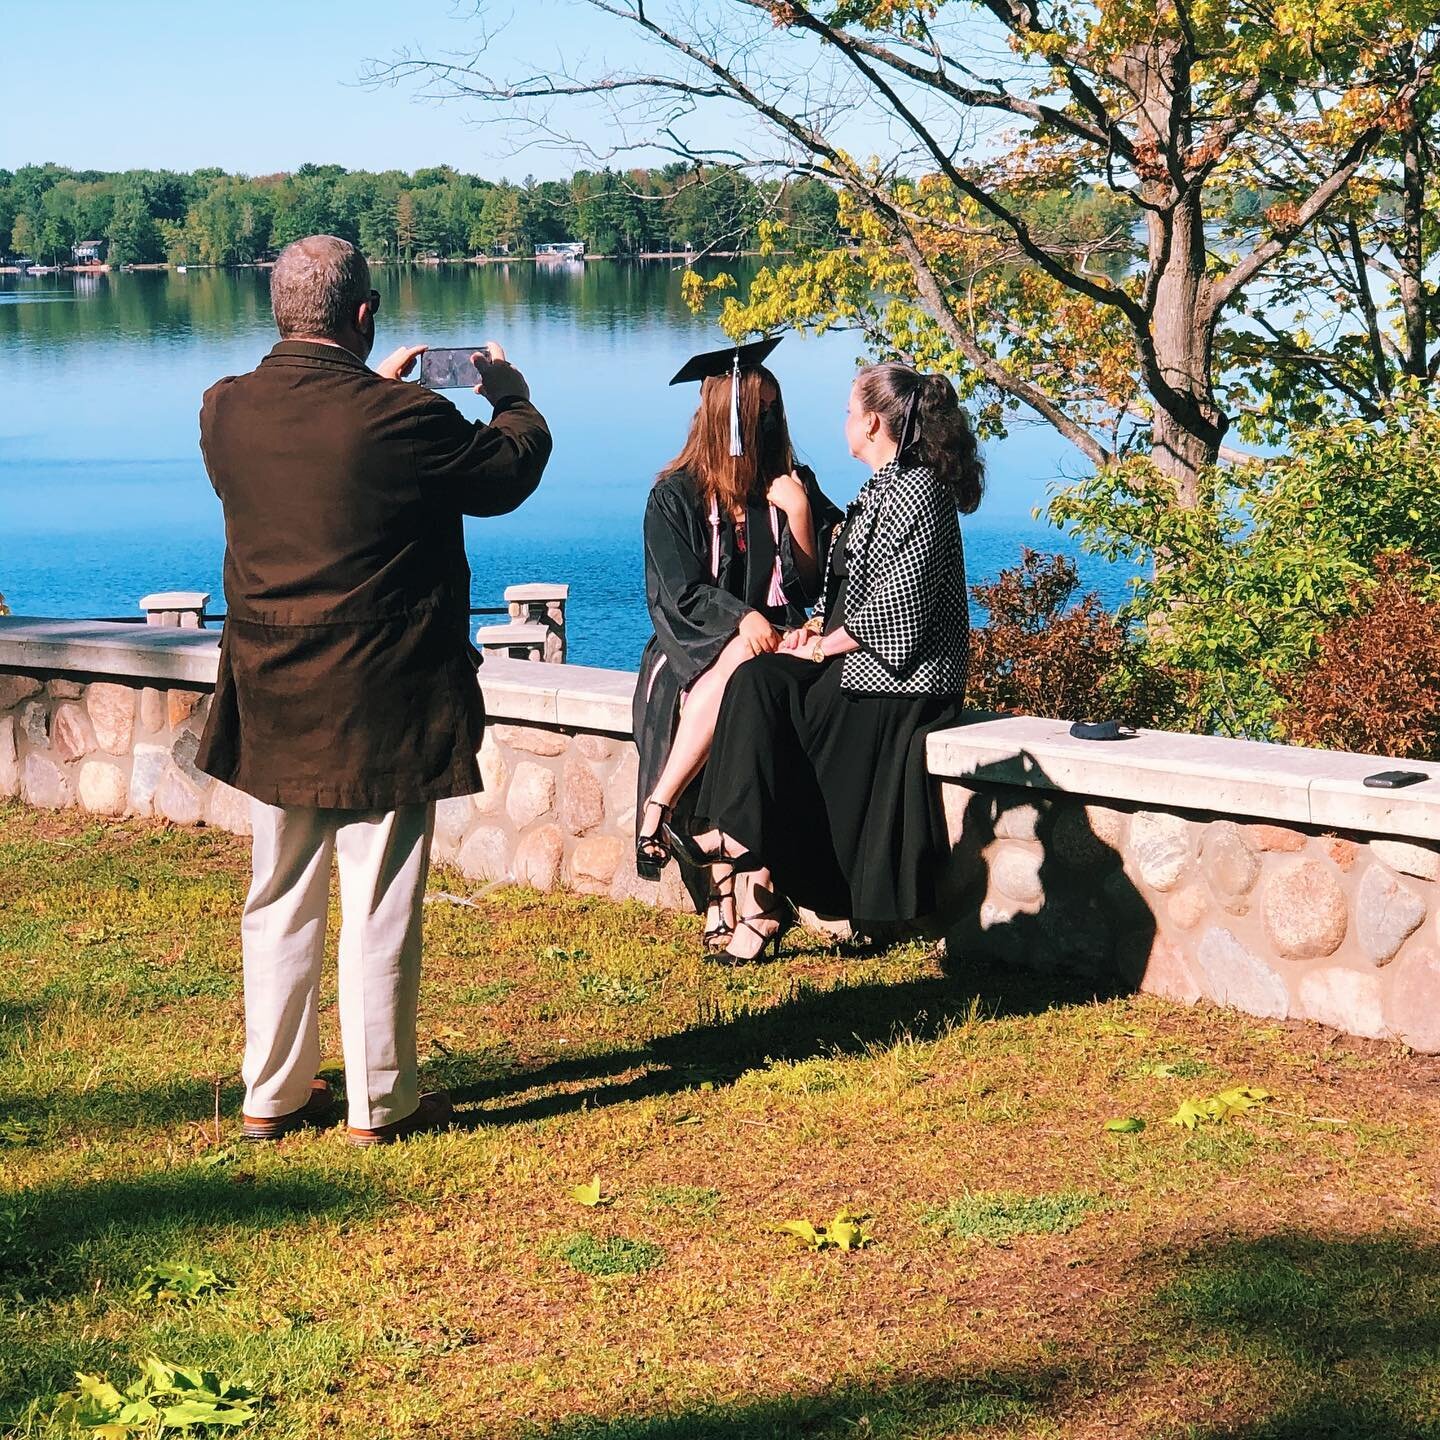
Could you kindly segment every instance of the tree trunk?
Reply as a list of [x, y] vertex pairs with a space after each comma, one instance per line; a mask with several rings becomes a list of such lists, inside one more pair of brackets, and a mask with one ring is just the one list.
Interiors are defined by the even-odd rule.
[[1424, 378], [1428, 372], [1428, 328], [1424, 291], [1425, 245], [1424, 241], [1426, 173], [1422, 141], [1423, 114], [1418, 101], [1403, 138], [1403, 195], [1402, 206], [1403, 228], [1398, 291], [1405, 329], [1405, 371], [1413, 377]]
[[[1186, 42], [1172, 36], [1132, 48], [1119, 61], [1121, 79], [1137, 98], [1136, 123], [1149, 172], [1142, 185], [1148, 200], [1168, 213], [1147, 210], [1149, 273], [1153, 300], [1148, 341], [1162, 387], [1153, 386], [1152, 457], [1157, 468], [1173, 483], [1178, 504], [1188, 508], [1198, 503], [1200, 472], [1217, 461], [1226, 421], [1215, 402], [1213, 382], [1213, 320], [1207, 300], [1206, 253], [1201, 187], [1183, 180], [1193, 139], [1191, 56]], [[1146, 337], [1139, 337], [1141, 366], [1146, 369]]]
[[1200, 472], [1216, 463], [1225, 422], [1213, 395], [1213, 326], [1205, 319], [1205, 246], [1203, 216], [1197, 193], [1193, 201], [1183, 200], [1172, 211], [1170, 248], [1165, 253], [1163, 219], [1150, 215], [1150, 264], [1158, 269], [1152, 323], [1154, 355], [1164, 381], [1177, 393], [1169, 406], [1156, 396], [1152, 433], [1152, 460], [1174, 486], [1178, 503], [1188, 508], [1198, 503]]

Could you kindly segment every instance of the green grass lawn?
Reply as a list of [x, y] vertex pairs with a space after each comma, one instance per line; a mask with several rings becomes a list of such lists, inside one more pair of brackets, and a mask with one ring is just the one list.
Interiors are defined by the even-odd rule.
[[[427, 1080], [453, 1088], [460, 1118], [453, 1133], [360, 1153], [336, 1130], [257, 1149], [237, 1145], [242, 1011], [236, 926], [249, 855], [242, 841], [142, 822], [95, 825], [0, 805], [0, 1431], [40, 1436], [77, 1370], [129, 1385], [149, 1355], [247, 1387], [256, 1418], [233, 1433], [273, 1436], [531, 1436], [562, 1440], [731, 1440], [747, 1437], [1440, 1437], [1440, 1251], [1436, 1061], [1307, 1026], [1269, 1024], [945, 958], [920, 943], [857, 956], [805, 937], [778, 962], [727, 970], [699, 958], [697, 921], [598, 900], [479, 889], [443, 873], [433, 882], [420, 1027]], [[1274, 1098], [1193, 1131], [1164, 1123], [1181, 1105], [1244, 1084]], [[856, 1247], [807, 1249], [783, 1221], [829, 1225], [844, 1208], [865, 1217]], [[340, 1062], [332, 983], [324, 1016], [327, 1065]], [[216, 1274], [167, 1286], [151, 1270], [172, 1264]], [[586, 1207], [571, 1192], [598, 1175], [602, 1204]], [[1145, 1119], [1139, 1133], [1107, 1133], [1107, 1120]]]

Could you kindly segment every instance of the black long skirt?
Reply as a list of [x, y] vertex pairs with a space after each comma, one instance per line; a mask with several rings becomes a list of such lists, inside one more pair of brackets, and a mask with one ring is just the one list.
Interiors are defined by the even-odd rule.
[[696, 833], [714, 825], [769, 867], [779, 891], [824, 916], [889, 923], [912, 921], [936, 909], [935, 876], [948, 848], [943, 815], [926, 767], [925, 740], [929, 732], [959, 722], [960, 699], [851, 693], [841, 689], [842, 661], [819, 666], [787, 654], [761, 655], [739, 667], [727, 686], [697, 805]]

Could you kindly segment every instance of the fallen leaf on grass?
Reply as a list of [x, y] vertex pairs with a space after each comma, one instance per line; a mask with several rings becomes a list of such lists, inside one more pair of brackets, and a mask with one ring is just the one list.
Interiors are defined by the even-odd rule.
[[1185, 1100], [1168, 1120], [1169, 1124], [1189, 1129], [1195, 1129], [1208, 1118], [1202, 1102]]
[[211, 1269], [180, 1262], [161, 1262], [146, 1268], [142, 1273], [132, 1297], [135, 1303], [171, 1301], [189, 1305], [208, 1295], [223, 1293], [234, 1288], [231, 1282]]
[[1218, 1123], [1233, 1115], [1258, 1107], [1271, 1099], [1270, 1093], [1257, 1087], [1241, 1086], [1220, 1092], [1206, 1102], [1207, 1108]]
[[603, 1208], [613, 1203], [614, 1196], [607, 1196], [602, 1193], [601, 1183], [597, 1173], [588, 1184], [581, 1184], [573, 1186], [570, 1191], [571, 1197], [581, 1205], [591, 1208]]
[[865, 1229], [865, 1222], [871, 1217], [842, 1208], [829, 1224], [816, 1225], [804, 1219], [785, 1221], [777, 1227], [781, 1232], [793, 1235], [807, 1248], [818, 1251], [833, 1248], [848, 1251], [864, 1248], [874, 1243], [874, 1237]]
[[1225, 1090], [1203, 1100], [1186, 1100], [1169, 1119], [1168, 1123], [1192, 1130], [1207, 1122], [1219, 1124], [1232, 1117], [1259, 1106], [1272, 1099], [1269, 1092], [1254, 1086], [1241, 1086]]
[[51, 1422], [65, 1433], [81, 1433], [109, 1440], [201, 1427], [237, 1427], [255, 1420], [256, 1393], [244, 1385], [208, 1371], [172, 1365], [151, 1356], [142, 1363], [139, 1377], [123, 1393], [101, 1375], [76, 1372], [77, 1389], [58, 1396]]
[[1146, 1123], [1143, 1118], [1136, 1116], [1117, 1118], [1106, 1121], [1104, 1128], [1107, 1132], [1121, 1134], [1130, 1134], [1142, 1132], [1146, 1127]]

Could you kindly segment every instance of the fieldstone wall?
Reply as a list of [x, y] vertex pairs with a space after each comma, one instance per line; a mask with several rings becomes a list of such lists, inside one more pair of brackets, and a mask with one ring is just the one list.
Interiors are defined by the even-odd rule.
[[60, 676], [0, 674], [0, 797], [18, 797], [40, 809], [78, 808], [98, 816], [155, 815], [183, 825], [209, 824], [237, 834], [249, 833], [248, 800], [241, 794], [201, 773], [193, 765], [211, 696], [202, 690]]
[[952, 950], [1039, 968], [1068, 968], [1189, 1003], [1204, 999], [1263, 1017], [1309, 1019], [1370, 1038], [1399, 1038], [1419, 1051], [1440, 1052], [1440, 844], [1240, 820], [1220, 815], [1126, 807], [999, 786], [979, 790], [948, 782], [942, 789], [955, 853], [947, 937]]
[[670, 865], [658, 883], [640, 880], [634, 867], [634, 829], [638, 759], [629, 737], [596, 733], [571, 733], [558, 728], [494, 722], [487, 727], [479, 758], [485, 791], [477, 795], [439, 802], [437, 808], [434, 853], [439, 863], [450, 864], [472, 879], [522, 882], [547, 891], [559, 886], [618, 899], [638, 899], [670, 908], [689, 907], [676, 867]]
[[[1308, 1018], [1363, 1036], [1400, 1039], [1420, 1051], [1440, 1052], [1440, 840], [1344, 831], [1116, 800], [1099, 803], [1065, 791], [936, 770], [954, 851], [940, 923], [957, 964], [977, 955], [1043, 969], [1078, 969], [1104, 986], [1132, 986], [1188, 1003], [1204, 999], [1266, 1017]], [[485, 791], [437, 806], [435, 856], [467, 876], [689, 907], [673, 865], [658, 885], [640, 881], [634, 870], [635, 749], [624, 726], [626, 677], [566, 667], [515, 665], [488, 678], [503, 714], [537, 714], [558, 686], [566, 724], [496, 718], [488, 728], [479, 758]], [[120, 678], [16, 670], [0, 673], [0, 794], [43, 808], [76, 808], [97, 816], [152, 815], [183, 825], [208, 824], [243, 836], [249, 830], [247, 797], [199, 772], [193, 765], [209, 702], [209, 690]]]
[[[477, 880], [517, 880], [547, 891], [560, 886], [619, 899], [634, 898], [678, 908], [687, 902], [673, 865], [659, 883], [641, 881], [635, 872], [633, 831], [638, 758], [629, 737], [494, 722], [487, 728], [479, 759], [485, 792], [442, 802], [437, 807], [434, 857]], [[249, 834], [248, 797], [195, 769], [194, 761], [210, 702], [208, 691], [44, 675], [0, 674], [0, 798], [18, 797], [40, 809], [77, 808], [97, 816], [155, 816], [182, 825], [208, 824], [238, 835]]]

